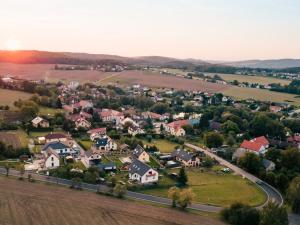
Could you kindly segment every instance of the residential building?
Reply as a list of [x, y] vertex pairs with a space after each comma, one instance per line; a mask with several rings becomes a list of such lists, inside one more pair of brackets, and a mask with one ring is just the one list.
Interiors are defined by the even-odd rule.
[[183, 126], [188, 125], [188, 120], [177, 120], [179, 121], [174, 121], [170, 123], [165, 125], [165, 127], [164, 127], [166, 132], [170, 133], [171, 135], [178, 136], [185, 136], [185, 129], [184, 131]]
[[144, 148], [139, 145], [138, 144], [134, 150], [133, 150], [132, 154], [133, 158], [138, 159], [139, 161], [147, 163], [150, 162], [150, 157], [148, 153], [144, 150]]
[[106, 128], [104, 127], [102, 128], [98, 128], [90, 130], [87, 132], [90, 136], [90, 140], [94, 141], [96, 139], [106, 135]]
[[66, 155], [75, 153], [75, 151], [70, 147], [68, 145], [61, 142], [50, 142], [48, 143], [47, 143], [43, 146], [42, 151], [43, 152], [50, 150], [56, 151], [55, 152], [59, 155]]
[[137, 181], [142, 184], [153, 183], [157, 182], [158, 180], [158, 175], [159, 175], [157, 171], [153, 169], [148, 165], [139, 160], [135, 159], [129, 167], [128, 169], [129, 175], [129, 179], [132, 180]]
[[46, 143], [53, 142], [67, 142], [68, 138], [65, 134], [59, 133], [49, 133], [51, 134], [47, 134], [45, 137], [45, 139]]
[[56, 168], [60, 166], [60, 158], [57, 152], [51, 149], [49, 149], [43, 152], [44, 162], [44, 169], [52, 169]]
[[84, 162], [83, 163], [88, 167], [99, 164], [101, 160], [101, 155], [95, 151], [91, 150], [87, 150], [89, 151], [86, 151], [84, 156], [83, 158]]
[[117, 144], [108, 136], [103, 136], [94, 140], [97, 142], [95, 143], [95, 147], [100, 150], [103, 151], [107, 152], [108, 151], [117, 150]]
[[265, 154], [269, 146], [269, 142], [264, 136], [260, 136], [262, 137], [255, 138], [249, 141], [248, 140], [244, 140], [241, 145], [240, 148], [242, 148], [248, 151], [252, 152], [256, 154]]
[[49, 123], [46, 119], [42, 119], [44, 118], [38, 116], [39, 117], [34, 118], [32, 121], [31, 120], [33, 127], [39, 128], [37, 127], [44, 128], [49, 128]]
[[177, 149], [171, 153], [171, 157], [175, 159], [177, 161], [181, 162], [184, 166], [189, 167], [194, 167], [199, 166], [201, 162], [199, 157], [196, 155], [192, 153], [186, 151], [182, 149]]

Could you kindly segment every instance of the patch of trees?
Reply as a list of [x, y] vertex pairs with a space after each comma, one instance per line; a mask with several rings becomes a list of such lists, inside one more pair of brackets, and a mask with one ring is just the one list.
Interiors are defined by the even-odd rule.
[[290, 84], [282, 86], [281, 84], [272, 84], [271, 87], [271, 91], [282, 92], [286, 93], [297, 94], [299, 95], [300, 93], [300, 80], [293, 80]]
[[17, 149], [15, 148], [11, 145], [6, 145], [5, 143], [1, 142], [0, 143], [0, 158], [4, 159], [9, 158], [17, 158], [21, 156], [22, 155], [30, 155], [30, 152], [28, 148], [23, 148]]

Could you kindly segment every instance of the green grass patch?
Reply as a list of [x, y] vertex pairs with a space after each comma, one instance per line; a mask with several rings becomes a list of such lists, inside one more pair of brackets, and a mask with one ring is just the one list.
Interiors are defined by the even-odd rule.
[[[262, 204], [266, 201], [266, 196], [263, 191], [254, 184], [247, 180], [235, 175], [227, 174], [217, 173], [213, 171], [206, 171], [202, 172], [198, 169], [187, 169], [189, 187], [192, 189], [196, 196], [195, 201], [196, 202], [213, 205], [222, 206], [228, 206], [235, 202], [240, 202], [254, 206]], [[150, 189], [142, 190], [143, 193], [155, 195], [165, 197], [167, 197], [168, 193], [168, 186], [175, 185], [175, 181], [171, 180], [167, 177], [163, 177], [160, 181], [160, 185], [166, 186], [166, 188], [154, 188]]]
[[150, 142], [146, 141], [147, 140], [142, 140], [145, 145], [151, 146], [155, 146], [161, 151], [159, 152], [166, 153], [170, 153], [174, 151], [176, 146], [180, 146], [180, 144], [174, 143], [164, 139], [154, 139]]
[[39, 107], [39, 113], [37, 113], [41, 116], [45, 115], [46, 116], [52, 116], [52, 117], [57, 113], [64, 113], [64, 110], [63, 109], [59, 109], [46, 107]]
[[91, 148], [94, 143], [93, 141], [86, 140], [82, 140], [77, 142], [85, 149], [86, 150], [92, 149]]

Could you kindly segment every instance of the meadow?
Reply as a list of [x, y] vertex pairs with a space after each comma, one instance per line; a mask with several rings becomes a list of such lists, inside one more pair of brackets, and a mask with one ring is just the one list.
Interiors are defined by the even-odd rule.
[[25, 92], [11, 90], [5, 89], [0, 89], [0, 105], [4, 105], [2, 106], [8, 105], [9, 107], [14, 109], [15, 108], [13, 104], [15, 100], [16, 102], [18, 99], [25, 100], [29, 99], [32, 96], [33, 95]]

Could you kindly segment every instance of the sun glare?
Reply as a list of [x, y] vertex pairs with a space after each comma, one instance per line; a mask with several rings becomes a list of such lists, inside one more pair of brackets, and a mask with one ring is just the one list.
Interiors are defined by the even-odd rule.
[[5, 48], [8, 50], [13, 50], [11, 51], [18, 50], [20, 49], [20, 42], [17, 40], [8, 40], [5, 44]]

